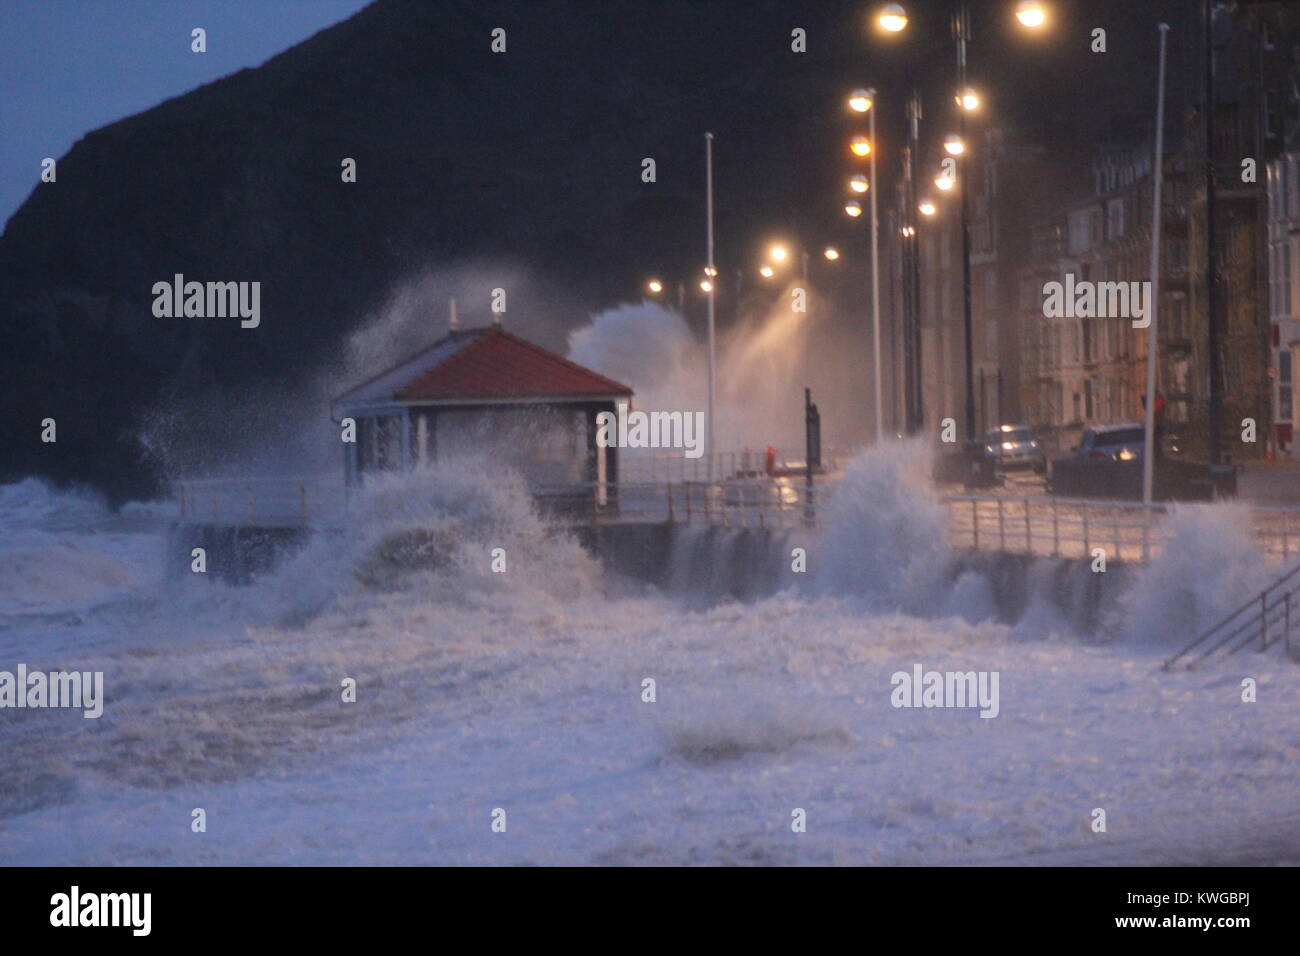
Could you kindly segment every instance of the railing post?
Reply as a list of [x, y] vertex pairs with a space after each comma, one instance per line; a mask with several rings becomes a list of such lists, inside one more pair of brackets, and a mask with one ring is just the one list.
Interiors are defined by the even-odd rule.
[[1089, 505], [1085, 503], [1081, 506], [1082, 524], [1083, 556], [1085, 559], [1090, 556], [1091, 552], [1089, 545], [1089, 532], [1088, 511]]
[[1059, 558], [1060, 554], [1059, 515], [1057, 500], [1053, 496], [1052, 503], [1053, 541], [1054, 547], [1053, 556]]
[[1123, 561], [1120, 527], [1120, 510], [1117, 506], [1113, 514], [1113, 527], [1115, 542], [1115, 559]]
[[1025, 513], [1026, 543], [1026, 554], [1033, 555], [1032, 536], [1032, 529], [1030, 509], [1030, 498], [1023, 498], [1023, 505]]
[[971, 497], [972, 517], [973, 550], [979, 551], [979, 528], [978, 530], [979, 519], [978, 504], [974, 497]]
[[1289, 511], [1283, 513], [1282, 517], [1283, 519], [1282, 524], [1283, 556], [1284, 562], [1289, 558], [1289, 524], [1291, 515]]
[[1150, 507], [1144, 506], [1143, 513], [1143, 563], [1149, 563], [1150, 559], [1150, 533], [1151, 511]]
[[1289, 658], [1293, 657], [1291, 638], [1290, 613], [1290, 606], [1291, 590], [1285, 591], [1285, 620], [1286, 624], [1284, 634], [1284, 648]]
[[1261, 592], [1260, 596], [1261, 606], [1261, 651], [1265, 650], [1267, 646], [1267, 590]]
[[1000, 497], [997, 500], [997, 506], [999, 537], [999, 551], [1006, 552], [1005, 530], [1003, 501]]

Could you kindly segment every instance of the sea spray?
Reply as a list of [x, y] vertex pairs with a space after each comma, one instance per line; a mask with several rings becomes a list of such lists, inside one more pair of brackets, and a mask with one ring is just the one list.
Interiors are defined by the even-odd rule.
[[[811, 382], [824, 424], [823, 447], [856, 442], [871, 405], [860, 371], [860, 342], [853, 324], [835, 322], [830, 305], [815, 300], [810, 313], [792, 312], [788, 296], [779, 295], [768, 307], [748, 310], [717, 339], [714, 447], [720, 453], [750, 448], [758, 451], [774, 445], [782, 456], [801, 456], [804, 439], [804, 387]], [[589, 324], [570, 333], [568, 358], [634, 388], [635, 407], [650, 410], [704, 411], [707, 406], [708, 350], [680, 314], [654, 302], [622, 305], [595, 315]]]
[[341, 540], [321, 535], [277, 571], [264, 577], [256, 586], [271, 593], [289, 615], [310, 615], [340, 597], [368, 591], [409, 590], [432, 602], [475, 603], [504, 610], [513, 605], [545, 607], [600, 593], [600, 566], [570, 535], [548, 523], [538, 511], [523, 479], [482, 456], [460, 458], [409, 471], [375, 475], [368, 479], [349, 512]]
[[1104, 628], [1115, 638], [1163, 647], [1188, 642], [1259, 591], [1281, 571], [1269, 568], [1252, 532], [1253, 518], [1249, 507], [1237, 504], [1189, 505], [1173, 505], [1165, 523], [1171, 534], [1158, 555], [1136, 574], [1132, 587], [1124, 594]]
[[885, 444], [863, 451], [848, 466], [819, 516], [824, 530], [813, 565], [816, 569], [815, 581], [823, 591], [861, 598], [872, 609], [924, 614], [935, 609], [938, 597], [944, 593], [949, 554], [945, 517], [930, 478], [932, 453], [926, 442], [917, 440]]

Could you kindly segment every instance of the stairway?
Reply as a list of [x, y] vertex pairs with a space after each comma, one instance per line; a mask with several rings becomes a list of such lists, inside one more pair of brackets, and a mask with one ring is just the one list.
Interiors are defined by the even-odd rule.
[[1261, 652], [1282, 641], [1287, 653], [1293, 660], [1300, 659], [1300, 640], [1293, 645], [1291, 630], [1299, 623], [1300, 613], [1300, 565], [1296, 565], [1254, 597], [1201, 634], [1193, 641], [1163, 663], [1162, 670], [1170, 670], [1175, 664], [1185, 660], [1184, 666], [1191, 669], [1211, 656], [1234, 654], [1251, 645]]

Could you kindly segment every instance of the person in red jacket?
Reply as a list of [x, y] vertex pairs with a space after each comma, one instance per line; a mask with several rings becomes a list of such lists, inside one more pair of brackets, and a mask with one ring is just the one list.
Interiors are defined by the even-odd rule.
[[[1155, 458], [1163, 457], [1163, 442], [1165, 430], [1166, 400], [1162, 391], [1156, 391], [1153, 419], [1154, 423], [1154, 432], [1153, 445]], [[1144, 394], [1140, 400], [1144, 413], [1146, 408], [1146, 399]]]

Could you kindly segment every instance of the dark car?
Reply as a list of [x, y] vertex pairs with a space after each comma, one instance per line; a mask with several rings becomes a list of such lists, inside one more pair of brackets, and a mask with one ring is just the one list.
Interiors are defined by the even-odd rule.
[[1141, 423], [1125, 423], [1091, 428], [1085, 431], [1075, 453], [1075, 459], [1086, 461], [1112, 461], [1117, 462], [1140, 461], [1144, 452], [1145, 430]]
[[984, 438], [984, 453], [999, 469], [1030, 468], [1039, 474], [1046, 470], [1046, 455], [1042, 445], [1027, 426], [1004, 424], [988, 432]]

